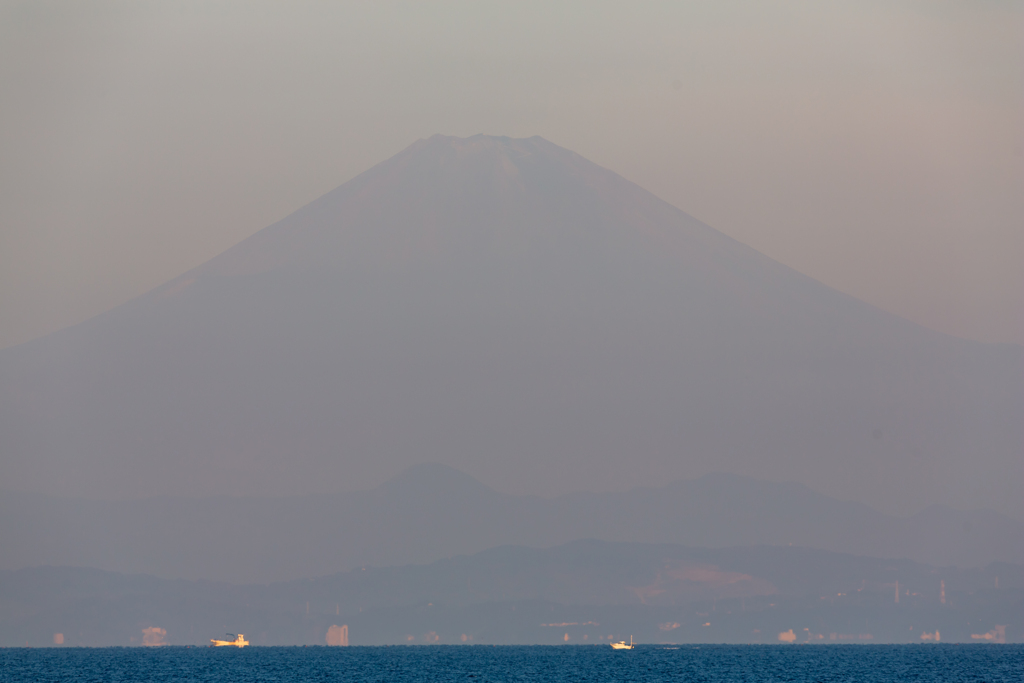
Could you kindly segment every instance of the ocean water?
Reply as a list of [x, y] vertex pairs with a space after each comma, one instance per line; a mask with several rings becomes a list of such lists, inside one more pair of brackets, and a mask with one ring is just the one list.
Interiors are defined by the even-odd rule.
[[928, 644], [924, 645], [700, 646], [639, 646], [631, 651], [614, 651], [606, 646], [411, 646], [330, 648], [326, 647], [167, 648], [104, 648], [0, 649], [0, 681], [62, 682], [193, 681], [283, 682], [304, 681], [416, 682], [470, 681], [474, 683], [515, 681], [568, 682], [577, 681], [798, 682], [975, 681], [990, 683], [1024, 681], [1024, 645], [960, 645]]

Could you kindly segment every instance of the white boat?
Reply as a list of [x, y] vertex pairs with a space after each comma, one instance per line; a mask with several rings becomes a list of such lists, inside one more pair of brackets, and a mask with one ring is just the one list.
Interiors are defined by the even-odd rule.
[[629, 644], [627, 644], [623, 641], [615, 642], [611, 643], [611, 647], [618, 650], [621, 649], [634, 649], [633, 638], [631, 635]]
[[[234, 641], [211, 639], [212, 646], [216, 647], [229, 646], [233, 646], [241, 648], [249, 645], [249, 642], [245, 640], [243, 634], [237, 634]], [[226, 634], [231, 636], [236, 634]]]

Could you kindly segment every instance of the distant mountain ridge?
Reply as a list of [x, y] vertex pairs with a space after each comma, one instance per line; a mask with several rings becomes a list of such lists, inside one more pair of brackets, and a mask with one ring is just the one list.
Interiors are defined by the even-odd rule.
[[988, 511], [962, 512], [936, 507], [906, 519], [884, 515], [862, 504], [838, 501], [793, 483], [778, 484], [725, 474], [622, 492], [569, 494], [549, 499], [501, 494], [463, 473], [439, 464], [415, 466], [372, 490], [347, 494], [293, 498], [158, 499], [114, 502], [61, 500], [21, 494], [0, 496], [0, 570], [43, 564], [87, 566], [174, 578], [259, 582], [309, 578], [349, 568], [431, 562], [504, 544], [548, 547], [583, 538], [710, 547], [757, 545], [798, 546], [877, 557], [905, 558], [934, 565], [984, 566], [994, 561], [1024, 562], [1024, 525]]
[[504, 546], [423, 565], [357, 569], [312, 580], [241, 586], [215, 582], [173, 581], [64, 566], [0, 572], [0, 646], [51, 645], [53, 633], [63, 633], [65, 646], [139, 645], [143, 629], [162, 629], [168, 644], [205, 645], [224, 631], [243, 632], [254, 645], [323, 644], [330, 625], [348, 624], [351, 644], [569, 643], [600, 644], [634, 635], [641, 643], [716, 642], [779, 643], [779, 636], [795, 630], [797, 642], [929, 642], [938, 630], [944, 642], [976, 642], [972, 634], [995, 633], [1008, 642], [1021, 642], [1024, 631], [1016, 619], [1024, 598], [1024, 566], [1002, 563], [971, 570], [940, 569], [905, 560], [884, 560], [791, 547], [695, 548], [666, 544], [618, 543], [584, 540], [546, 549]]
[[94, 319], [0, 354], [0, 479], [8, 489], [103, 499], [158, 496], [293, 495], [359, 489], [417, 462], [437, 460], [514, 491], [552, 495], [574, 490], [621, 489], [721, 471], [803, 483], [826, 494], [902, 514], [931, 504], [996, 509], [1024, 521], [1024, 349], [968, 342], [926, 330], [816, 282], [731, 239], [619, 176], [541, 138], [435, 137], [419, 142], [166, 285]]

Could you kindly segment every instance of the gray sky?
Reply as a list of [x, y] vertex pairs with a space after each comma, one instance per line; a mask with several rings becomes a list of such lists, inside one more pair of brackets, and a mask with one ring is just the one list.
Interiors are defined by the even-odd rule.
[[978, 340], [1024, 342], [1024, 3], [742, 2], [699, 3], [358, 3], [0, 3], [0, 347], [16, 344], [90, 317], [173, 278], [419, 139], [433, 134], [543, 136], [625, 176], [726, 233], [821, 281], [934, 329]]

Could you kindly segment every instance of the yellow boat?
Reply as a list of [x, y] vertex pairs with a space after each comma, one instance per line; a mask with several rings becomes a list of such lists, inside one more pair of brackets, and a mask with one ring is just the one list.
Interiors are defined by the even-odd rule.
[[[237, 634], [236, 638], [232, 641], [211, 639], [212, 646], [216, 647], [227, 646], [233, 646], [241, 648], [249, 645], [249, 642], [245, 640], [243, 634]], [[230, 636], [236, 634], [226, 634]]]

